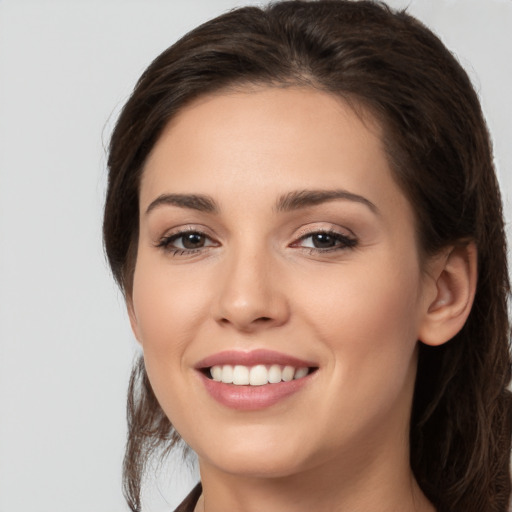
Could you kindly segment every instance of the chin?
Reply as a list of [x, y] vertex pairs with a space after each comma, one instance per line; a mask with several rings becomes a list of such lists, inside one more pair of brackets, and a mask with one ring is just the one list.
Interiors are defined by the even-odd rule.
[[255, 478], [273, 478], [286, 477], [298, 472], [307, 465], [304, 457], [305, 453], [302, 447], [293, 443], [278, 443], [248, 436], [245, 442], [231, 442], [227, 445], [217, 444], [214, 449], [198, 450], [198, 457], [209, 464], [226, 473]]
[[296, 460], [288, 460], [281, 458], [270, 457], [260, 454], [257, 456], [252, 456], [248, 455], [243, 458], [239, 456], [227, 457], [223, 457], [216, 460], [211, 460], [210, 464], [214, 465], [217, 469], [225, 473], [241, 476], [248, 478], [284, 478], [300, 472], [302, 465]]

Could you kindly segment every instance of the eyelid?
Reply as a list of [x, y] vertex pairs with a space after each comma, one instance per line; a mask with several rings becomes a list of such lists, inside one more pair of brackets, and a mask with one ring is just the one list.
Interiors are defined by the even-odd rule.
[[187, 224], [185, 225], [181, 225], [170, 228], [164, 231], [162, 235], [157, 236], [155, 240], [155, 244], [159, 244], [161, 240], [170, 238], [174, 236], [178, 236], [182, 234], [193, 233], [198, 233], [203, 235], [208, 238], [214, 240], [218, 238], [210, 229], [205, 226], [198, 224]]
[[167, 247], [174, 243], [178, 241], [188, 234], [197, 234], [203, 237], [205, 241], [205, 245], [201, 247], [197, 248], [174, 247], [174, 248], [189, 251], [207, 248], [208, 247], [216, 246], [217, 245], [212, 239], [212, 238], [205, 234], [197, 231], [187, 231], [183, 232], [177, 233], [176, 234], [164, 237], [162, 240], [162, 244], [164, 242]]
[[[211, 234], [211, 230], [205, 226], [191, 224], [185, 225], [177, 226], [167, 231], [154, 242], [154, 246], [158, 249], [170, 254], [173, 256], [189, 256], [200, 253], [213, 247], [217, 247], [221, 244], [217, 240], [216, 236]], [[206, 242], [204, 246], [193, 248], [177, 247], [173, 245], [175, 241], [191, 233], [196, 233], [204, 237]]]
[[[330, 252], [345, 251], [357, 247], [359, 240], [350, 229], [330, 224], [329, 226], [313, 226], [309, 225], [298, 232], [294, 242], [289, 246], [295, 248], [305, 250], [313, 254], [325, 254]], [[303, 245], [304, 241], [318, 234], [323, 234], [331, 236], [335, 240], [335, 245], [328, 247], [318, 247]]]
[[300, 246], [299, 243], [318, 234], [331, 236], [335, 239], [342, 242], [347, 246], [351, 247], [358, 243], [356, 239], [335, 231], [316, 231], [305, 235], [301, 237], [295, 242], [291, 246]]
[[329, 233], [336, 234], [343, 237], [357, 239], [357, 237], [353, 231], [348, 228], [330, 223], [326, 224], [316, 223], [311, 223], [306, 226], [301, 227], [293, 237], [297, 240], [302, 239], [305, 237], [310, 236], [317, 233]]
[[[358, 240], [353, 231], [343, 226], [328, 224], [312, 223], [298, 229], [294, 237], [294, 241], [288, 246], [290, 247], [306, 249], [312, 252], [326, 252], [353, 248], [358, 245]], [[168, 230], [154, 242], [154, 246], [168, 252], [173, 252], [177, 254], [191, 254], [207, 250], [213, 247], [217, 247], [221, 245], [216, 236], [212, 234], [210, 229], [203, 225], [188, 224], [174, 227]], [[204, 245], [194, 248], [178, 247], [173, 243], [190, 233], [196, 233], [204, 237], [205, 241]], [[330, 247], [311, 247], [303, 244], [304, 240], [319, 234], [331, 235], [336, 242], [334, 246]]]

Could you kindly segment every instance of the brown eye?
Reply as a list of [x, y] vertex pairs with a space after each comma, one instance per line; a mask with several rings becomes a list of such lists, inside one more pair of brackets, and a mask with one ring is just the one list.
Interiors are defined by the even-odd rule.
[[189, 233], [179, 236], [178, 241], [181, 237], [181, 244], [184, 249], [194, 249], [201, 248], [205, 246], [206, 237], [202, 234], [193, 232]]
[[326, 248], [330, 248], [335, 247], [338, 241], [335, 237], [328, 233], [318, 233], [311, 236], [311, 239], [313, 247], [321, 249]]
[[320, 231], [318, 232], [312, 233], [302, 237], [295, 245], [301, 247], [319, 251], [339, 250], [351, 248], [357, 246], [357, 239], [349, 237], [340, 233], [327, 231]]
[[179, 254], [184, 254], [219, 245], [204, 233], [197, 231], [183, 231], [172, 235], [163, 237], [157, 245], [167, 251]]

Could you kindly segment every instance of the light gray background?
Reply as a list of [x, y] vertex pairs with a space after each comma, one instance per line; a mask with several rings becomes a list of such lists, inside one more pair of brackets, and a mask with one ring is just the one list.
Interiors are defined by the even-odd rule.
[[[105, 147], [115, 117], [141, 72], [156, 55], [193, 26], [232, 7], [252, 2], [229, 0], [82, 0], [0, 0], [0, 512], [110, 512], [127, 510], [121, 494], [120, 473], [125, 435], [124, 402], [129, 369], [137, 348], [129, 329], [122, 298], [115, 288], [105, 264], [101, 242], [101, 217], [105, 180]], [[511, 219], [512, 115], [510, 92], [512, 77], [512, 0], [392, 0], [392, 6], [405, 6], [439, 34], [468, 70], [481, 96], [495, 144], [496, 163], [505, 193], [507, 219]], [[172, 511], [196, 478], [175, 464], [148, 494], [145, 510], [149, 512]], [[173, 478], [173, 485], [167, 485], [164, 478]]]

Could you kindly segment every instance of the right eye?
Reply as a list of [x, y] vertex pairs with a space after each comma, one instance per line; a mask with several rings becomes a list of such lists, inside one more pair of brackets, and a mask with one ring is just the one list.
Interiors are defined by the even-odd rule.
[[186, 231], [173, 234], [162, 238], [158, 244], [158, 246], [170, 251], [175, 255], [193, 253], [207, 247], [216, 246], [217, 244], [206, 235], [204, 233], [197, 231]]

